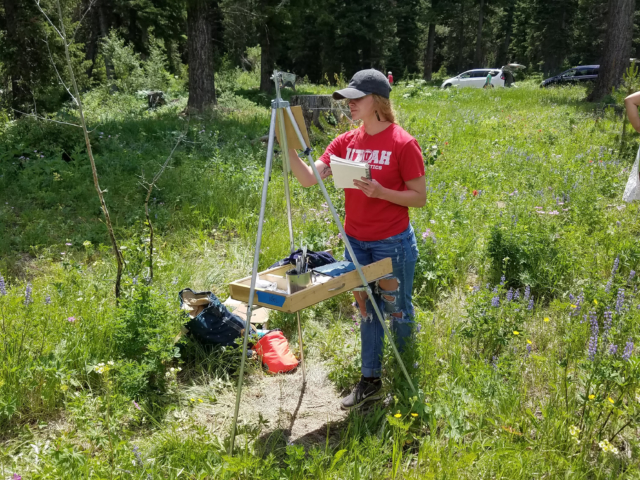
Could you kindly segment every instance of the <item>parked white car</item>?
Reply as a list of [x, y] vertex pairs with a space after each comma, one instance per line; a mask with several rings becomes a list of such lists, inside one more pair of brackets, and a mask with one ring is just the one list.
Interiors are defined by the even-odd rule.
[[495, 87], [511, 87], [514, 83], [513, 71], [525, 68], [524, 66], [517, 64], [509, 64], [501, 68], [487, 69], [475, 69], [466, 71], [455, 77], [450, 78], [444, 81], [441, 88], [445, 89], [451, 87], [456, 87], [460, 88], [464, 87], [483, 88], [486, 82], [487, 75], [490, 73], [492, 77], [491, 84]]

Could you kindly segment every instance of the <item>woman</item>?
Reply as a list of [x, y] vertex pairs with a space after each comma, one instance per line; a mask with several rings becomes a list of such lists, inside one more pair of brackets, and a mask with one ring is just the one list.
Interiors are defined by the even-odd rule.
[[[412, 333], [414, 312], [412, 301], [413, 276], [418, 255], [416, 238], [409, 220], [408, 207], [424, 207], [426, 200], [426, 187], [422, 153], [417, 141], [396, 124], [389, 97], [391, 87], [383, 73], [370, 69], [356, 73], [347, 88], [334, 92], [333, 99], [348, 99], [353, 120], [362, 120], [362, 125], [337, 137], [315, 163], [323, 179], [331, 175], [330, 155], [357, 162], [368, 162], [371, 169], [371, 179], [354, 180], [354, 188], [345, 190], [345, 229], [359, 264], [366, 265], [390, 256], [393, 266], [393, 273], [375, 283], [374, 296], [381, 311], [389, 318], [399, 349], [403, 349]], [[362, 378], [351, 394], [342, 401], [342, 409], [352, 409], [381, 398], [381, 359], [383, 347], [384, 332], [365, 291], [355, 291], [355, 296], [362, 318], [360, 326], [362, 343]], [[316, 184], [316, 179], [310, 167], [292, 149], [290, 154], [292, 171], [304, 188]], [[344, 257], [352, 261], [347, 250]]]

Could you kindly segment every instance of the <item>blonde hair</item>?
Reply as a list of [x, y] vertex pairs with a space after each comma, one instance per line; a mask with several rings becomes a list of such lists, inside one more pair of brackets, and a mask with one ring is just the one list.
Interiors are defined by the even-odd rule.
[[388, 99], [376, 94], [372, 94], [374, 101], [374, 108], [379, 120], [383, 119], [395, 124], [395, 115], [390, 99]]

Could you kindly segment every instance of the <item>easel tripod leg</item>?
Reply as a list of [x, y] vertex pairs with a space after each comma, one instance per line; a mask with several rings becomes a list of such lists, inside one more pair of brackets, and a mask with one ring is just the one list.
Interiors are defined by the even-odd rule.
[[229, 454], [233, 455], [238, 416], [243, 382], [243, 378], [247, 353], [249, 333], [251, 328], [252, 308], [254, 304], [255, 288], [258, 272], [261, 243], [268, 188], [269, 179], [271, 170], [275, 132], [276, 109], [272, 109], [271, 122], [269, 133], [266, 163], [265, 168], [260, 211], [256, 243], [255, 249], [247, 310], [247, 322], [244, 334], [242, 355], [237, 388], [235, 408], [230, 441]]
[[301, 364], [303, 376], [303, 384], [306, 384], [306, 370], [304, 358], [302, 333], [301, 324], [300, 311], [296, 312], [297, 318], [298, 333], [300, 353]]

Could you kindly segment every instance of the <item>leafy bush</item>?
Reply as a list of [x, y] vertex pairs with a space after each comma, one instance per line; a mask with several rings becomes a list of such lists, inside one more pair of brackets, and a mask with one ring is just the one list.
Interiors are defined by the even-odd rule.
[[174, 344], [174, 340], [179, 330], [182, 317], [173, 305], [163, 296], [150, 287], [138, 284], [132, 287], [130, 294], [121, 301], [114, 325], [113, 337], [114, 347], [114, 357], [122, 363], [117, 372], [117, 385], [122, 392], [133, 398], [142, 395], [145, 391], [152, 390], [162, 391], [165, 387], [165, 366], [173, 359], [179, 356], [179, 350]]
[[499, 279], [504, 275], [507, 287], [520, 288], [528, 285], [537, 296], [558, 294], [562, 288], [571, 282], [572, 263], [571, 253], [563, 244], [561, 239], [563, 234], [560, 225], [551, 223], [553, 219], [547, 220], [534, 219], [530, 222], [521, 221], [514, 225], [507, 227], [501, 223], [492, 227], [489, 233], [490, 237], [487, 248], [487, 252], [491, 267], [490, 275], [493, 282], [498, 283]]

